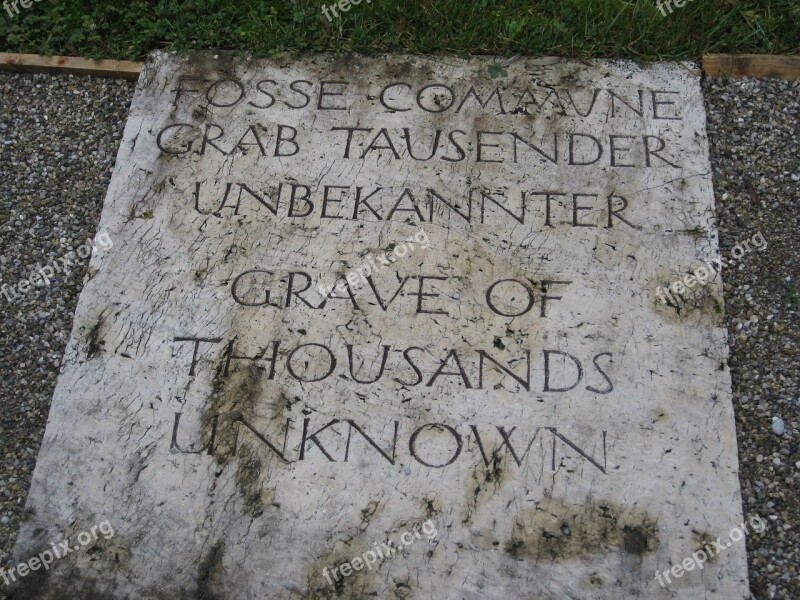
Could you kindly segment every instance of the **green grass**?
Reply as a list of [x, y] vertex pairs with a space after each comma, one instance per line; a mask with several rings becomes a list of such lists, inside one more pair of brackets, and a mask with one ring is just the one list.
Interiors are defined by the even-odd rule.
[[368, 54], [381, 52], [560, 55], [574, 57], [626, 57], [640, 59], [696, 59], [709, 52], [796, 54], [800, 48], [800, 2], [796, 0], [692, 0], [664, 18], [650, 0], [375, 0], [355, 6], [331, 23], [321, 14], [322, 1], [296, 0], [114, 0], [43, 0], [11, 19], [3, 9], [0, 18], [1, 51], [141, 60], [152, 49], [181, 50], [199, 48], [243, 50], [261, 56], [285, 52], [359, 52]]
[[800, 305], [800, 296], [797, 289], [792, 283], [786, 285], [786, 291], [784, 295], [784, 302], [788, 305], [796, 306]]

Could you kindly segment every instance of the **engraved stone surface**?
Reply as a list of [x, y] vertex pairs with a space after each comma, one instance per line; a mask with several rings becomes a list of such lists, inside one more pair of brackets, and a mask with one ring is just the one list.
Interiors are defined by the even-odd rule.
[[[749, 597], [744, 542], [731, 542], [711, 560], [678, 576], [671, 569], [742, 522], [720, 277], [712, 268], [719, 256], [699, 72], [693, 65], [482, 59], [396, 56], [259, 60], [226, 56], [155, 54], [140, 77], [100, 223], [114, 248], [94, 258], [82, 293], [28, 501], [30, 513], [14, 553], [20, 562], [107, 519], [116, 532], [17, 580], [17, 598], [335, 598], [725, 599]], [[711, 274], [678, 294], [673, 284], [706, 263]]]

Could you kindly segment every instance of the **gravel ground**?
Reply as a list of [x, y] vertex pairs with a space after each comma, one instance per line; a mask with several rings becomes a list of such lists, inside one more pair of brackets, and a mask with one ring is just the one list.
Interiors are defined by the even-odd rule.
[[[795, 490], [800, 477], [800, 325], [800, 256], [793, 246], [800, 238], [800, 84], [772, 80], [708, 81], [704, 83], [723, 255], [728, 257], [736, 244], [760, 232], [768, 244], [765, 250], [748, 253], [737, 268], [724, 272], [727, 322], [731, 333], [731, 365], [740, 453], [742, 491], [746, 516], [757, 515], [769, 523], [765, 532], [747, 538], [752, 590], [755, 599], [800, 599], [800, 500]], [[0, 279], [15, 284], [34, 268], [62, 256], [94, 235], [133, 88], [130, 82], [60, 76], [0, 74]], [[71, 319], [87, 266], [84, 261], [67, 275], [56, 276], [49, 286], [35, 287], [14, 304], [1, 295], [2, 310], [0, 356], [0, 567], [8, 567], [62, 354], [71, 329]], [[0, 580], [0, 600], [5, 587]]]
[[[0, 280], [11, 285], [27, 278], [32, 269], [50, 263], [94, 238], [134, 85], [129, 82], [66, 76], [0, 74]], [[72, 327], [72, 319], [88, 262], [83, 259], [69, 274], [56, 275], [49, 286], [34, 287], [12, 304], [0, 291], [0, 478], [0, 567], [9, 567], [13, 547], [62, 358]], [[0, 580], [0, 599], [5, 597], [5, 583]]]
[[767, 242], [766, 250], [745, 254], [738, 268], [723, 272], [727, 321], [731, 351], [730, 357], [741, 469], [741, 484], [746, 516], [757, 515], [769, 524], [765, 533], [748, 537], [751, 590], [756, 599], [800, 599], [800, 501], [797, 491], [800, 475], [800, 252], [797, 247], [800, 242], [800, 82], [749, 79], [738, 82], [707, 80], [705, 86], [709, 133], [722, 254], [730, 257], [733, 247], [760, 231]]

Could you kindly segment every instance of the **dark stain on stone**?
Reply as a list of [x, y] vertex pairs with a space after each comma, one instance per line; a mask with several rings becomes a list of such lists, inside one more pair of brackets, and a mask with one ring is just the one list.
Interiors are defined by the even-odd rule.
[[[202, 437], [207, 440], [214, 436], [214, 456], [219, 466], [224, 467], [234, 460], [236, 465], [235, 480], [244, 501], [246, 509], [252, 518], [260, 517], [269, 506], [275, 508], [273, 495], [267, 483], [268, 477], [266, 472], [272, 455], [270, 450], [262, 446], [249, 432], [251, 427], [257, 428], [256, 407], [263, 404], [265, 397], [264, 385], [266, 378], [265, 369], [251, 362], [245, 367], [234, 370], [225, 378], [221, 369], [213, 380], [210, 400], [202, 419]], [[274, 410], [269, 422], [274, 423], [284, 420], [285, 411], [291, 407], [288, 397], [282, 390], [270, 407]]]
[[[305, 587], [308, 591], [303, 597], [307, 600], [361, 600], [365, 598], [378, 597], [379, 581], [376, 573], [384, 559], [375, 564], [371, 570], [365, 567], [358, 571], [354, 570], [350, 576], [344, 577], [338, 572], [338, 577], [333, 574], [331, 570], [371, 549], [368, 539], [363, 528], [358, 530], [350, 537], [344, 540], [338, 540], [334, 549], [318, 558], [308, 567]], [[326, 568], [329, 581], [324, 574]]]
[[501, 480], [503, 471], [502, 468], [502, 458], [497, 448], [495, 448], [492, 453], [492, 458], [490, 466], [484, 470], [484, 476], [487, 483], [499, 484]]
[[379, 502], [374, 500], [373, 500], [368, 503], [368, 506], [361, 511], [361, 516], [362, 524], [369, 524], [370, 520], [375, 514], [379, 506]]
[[436, 508], [434, 503], [435, 499], [430, 499], [426, 498], [424, 502], [425, 506], [426, 515], [429, 519], [435, 516], [441, 512]]
[[218, 418], [215, 443], [217, 450], [214, 454], [219, 464], [224, 466], [237, 453], [238, 429], [237, 420], [242, 418], [251, 419], [256, 405], [262, 398], [262, 380], [265, 370], [252, 362], [245, 368], [236, 370], [226, 379], [221, 372], [217, 373], [212, 383], [212, 389], [209, 404], [204, 413], [202, 421], [204, 439], [210, 438], [214, 424], [214, 419]]
[[462, 524], [466, 525], [470, 523], [474, 514], [480, 511], [481, 499], [481, 494], [488, 494], [483, 497], [490, 498], [502, 486], [503, 466], [503, 460], [514, 460], [507, 454], [502, 454], [498, 448], [493, 448], [489, 465], [487, 467], [482, 461], [476, 465], [468, 482], [470, 489], [468, 500], [464, 508], [464, 514], [461, 520]]
[[325, 600], [344, 597], [345, 592], [345, 579], [339, 577], [338, 580], [333, 580], [333, 584], [326, 587], [320, 587], [312, 590], [307, 597], [308, 600]]
[[707, 562], [714, 562], [717, 558], [717, 554], [712, 551], [710, 553], [704, 549], [707, 547], [713, 551], [713, 543], [717, 539], [707, 532], [700, 532], [693, 529], [692, 532], [694, 534], [693, 541], [694, 552], [701, 551], [705, 552], [708, 556]]
[[596, 572], [591, 574], [590, 575], [589, 580], [593, 585], [602, 586], [603, 584], [603, 580]]
[[413, 596], [413, 591], [408, 583], [408, 579], [403, 580], [394, 580], [395, 588], [394, 593], [397, 598], [403, 599], [408, 598]]
[[[95, 574], [108, 572], [129, 573], [130, 552], [121, 543], [121, 535], [109, 538], [100, 537], [89, 546], [54, 561], [47, 570], [41, 568], [17, 579], [8, 589], [6, 600], [62, 600], [66, 598], [79, 598], [83, 600], [107, 600], [112, 597], [111, 579], [99, 580]], [[52, 532], [37, 530], [40, 540], [36, 546], [24, 551], [24, 556], [35, 557], [48, 548], [43, 540], [52, 538]], [[87, 523], [76, 522], [71, 532], [64, 539], [74, 539], [79, 531], [88, 531], [91, 526]], [[93, 566], [85, 569], [76, 566], [76, 562], [85, 560], [86, 555], [90, 556]], [[75, 575], [80, 572], [80, 576]]]
[[100, 331], [104, 323], [104, 314], [101, 315], [95, 324], [89, 332], [87, 336], [86, 352], [87, 358], [91, 359], [99, 355], [105, 342], [100, 339]]
[[[651, 281], [646, 287], [645, 291], [651, 299], [650, 305], [658, 315], [668, 320], [680, 322], [700, 317], [702, 323], [707, 323], [716, 327], [722, 326], [722, 301], [719, 295], [721, 286], [719, 282], [710, 278], [707, 284], [703, 285], [698, 283], [691, 288], [684, 287], [684, 293], [680, 295], [672, 291], [671, 286], [678, 281], [683, 284], [685, 276], [694, 273], [690, 270], [684, 272], [666, 269], [662, 269], [654, 275]], [[697, 268], [704, 266], [698, 262]]]
[[195, 119], [203, 121], [209, 118], [211, 114], [207, 106], [198, 105], [192, 110], [192, 115]]
[[643, 556], [648, 550], [648, 541], [649, 537], [647, 532], [644, 527], [640, 526], [631, 527], [627, 525], [623, 527], [623, 547], [628, 553]]
[[225, 544], [224, 540], [219, 540], [198, 566], [198, 576], [197, 580], [198, 592], [198, 600], [222, 600], [222, 597], [215, 590], [223, 569], [222, 564], [225, 548]]
[[265, 479], [262, 475], [262, 464], [255, 450], [247, 444], [243, 444], [238, 454], [236, 477], [237, 485], [244, 498], [245, 505], [252, 518], [257, 518], [263, 514], [265, 506], [272, 504], [272, 495], [265, 486]]
[[410, 61], [405, 61], [393, 65], [393, 76], [396, 78], [401, 78], [411, 74], [411, 69], [412, 67]]
[[656, 550], [659, 543], [655, 520], [646, 513], [638, 510], [619, 507], [610, 503], [573, 506], [551, 499], [545, 499], [532, 508], [522, 510], [514, 517], [512, 534], [504, 545], [504, 551], [516, 560], [527, 560], [556, 562], [575, 559], [616, 548], [630, 554], [642, 556]]

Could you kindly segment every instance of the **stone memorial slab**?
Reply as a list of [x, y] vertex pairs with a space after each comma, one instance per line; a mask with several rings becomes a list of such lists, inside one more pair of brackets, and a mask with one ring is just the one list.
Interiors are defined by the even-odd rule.
[[[719, 255], [699, 71], [688, 64], [434, 58], [399, 56], [259, 60], [226, 56], [154, 54], [141, 74], [100, 222], [114, 248], [92, 258], [39, 455], [15, 559], [20, 563], [64, 542], [71, 551], [28, 574], [16, 572], [16, 598], [261, 599], [265, 598], [726, 599], [749, 597], [744, 543], [727, 534], [743, 522], [720, 277], [712, 268]], [[104, 522], [114, 535], [85, 537]], [[684, 278], [706, 264], [709, 277]]]

